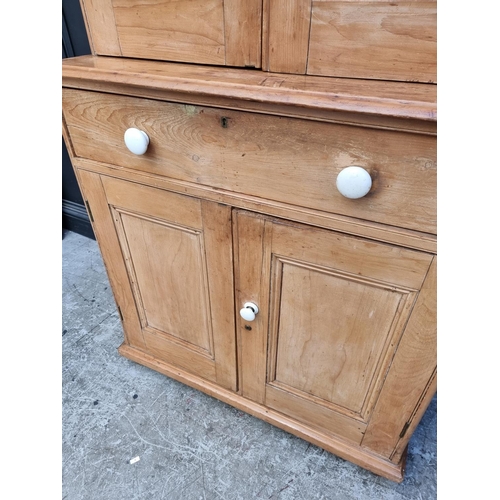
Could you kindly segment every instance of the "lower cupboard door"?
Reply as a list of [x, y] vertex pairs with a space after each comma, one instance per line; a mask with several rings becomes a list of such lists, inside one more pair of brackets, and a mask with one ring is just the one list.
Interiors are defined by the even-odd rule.
[[127, 343], [161, 360], [230, 389], [236, 390], [236, 353], [234, 327], [234, 310], [232, 265], [231, 210], [225, 206], [80, 170], [79, 177], [83, 192], [92, 210], [96, 235], [121, 314]]
[[[412, 336], [412, 311], [418, 310], [419, 297], [433, 260], [433, 255], [330, 231], [277, 220], [237, 210], [234, 219], [236, 266], [237, 308], [242, 308], [246, 302], [254, 302], [260, 309], [252, 322], [238, 316], [237, 327], [241, 359], [241, 389], [243, 395], [289, 416], [317, 430], [361, 444], [365, 435], [371, 434], [369, 447], [391, 459], [406, 417], [410, 416], [435, 366], [435, 348], [426, 337], [415, 353], [402, 352], [404, 371], [421, 374], [416, 378], [401, 379], [390, 375], [406, 335]], [[408, 394], [394, 411], [375, 416], [380, 401], [385, 397], [384, 408], [393, 404], [393, 393], [403, 383]], [[373, 432], [370, 427], [372, 420], [382, 426]], [[389, 383], [389, 396], [382, 394]]]

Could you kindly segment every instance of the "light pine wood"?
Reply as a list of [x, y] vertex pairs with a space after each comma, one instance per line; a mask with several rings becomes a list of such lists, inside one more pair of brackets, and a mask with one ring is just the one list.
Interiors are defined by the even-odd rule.
[[404, 1], [400, 2], [351, 0], [341, 1], [312, 0], [311, 26], [307, 65], [307, 74], [355, 78], [427, 82], [436, 82], [437, 48], [436, 50], [437, 22], [436, 1]]
[[[191, 103], [200, 100], [228, 108], [235, 106], [267, 113], [273, 112], [282, 115], [297, 115], [308, 112], [311, 119], [332, 120], [336, 113], [348, 113], [340, 116], [342, 120], [357, 120], [357, 124], [400, 128], [411, 126], [415, 129], [436, 133], [437, 108], [437, 87], [433, 85], [335, 78], [316, 76], [302, 76], [233, 69], [121, 58], [100, 58], [94, 55], [62, 60], [63, 86], [81, 88], [150, 97], [161, 100], [171, 100]], [[386, 121], [390, 117], [398, 119]]]
[[237, 391], [236, 340], [234, 314], [230, 314], [235, 310], [234, 297], [232, 239], [232, 211], [230, 206], [205, 200], [201, 202], [202, 220], [204, 235], [208, 285], [212, 299], [210, 313], [212, 322], [214, 342], [216, 347], [216, 366], [216, 380], [219, 385]]
[[117, 211], [117, 219], [122, 226], [126, 240], [122, 241], [122, 248], [126, 249], [137, 283], [137, 303], [142, 305], [143, 329], [148, 327], [175, 337], [196, 348], [208, 356], [213, 357], [211, 325], [209, 319], [209, 301], [204, 258], [204, 247], [200, 232], [191, 230], [185, 227], [168, 224], [136, 214]]
[[312, 428], [317, 429], [328, 434], [339, 436], [347, 441], [359, 444], [361, 441], [366, 427], [366, 423], [345, 416], [342, 412], [338, 412], [322, 404], [314, 404], [308, 399], [289, 390], [288, 387], [281, 387], [277, 385], [267, 384], [266, 389], [265, 406], [276, 410], [283, 414], [296, 419]]
[[80, 0], [92, 48], [94, 54], [217, 65], [261, 67], [270, 72], [319, 75], [353, 78], [427, 82], [436, 82], [436, 18], [436, 0], [426, 0], [397, 2], [352, 0], [346, 1], [316, 0], [250, 0], [243, 2], [235, 0]]
[[270, 71], [314, 75], [325, 75], [338, 77], [403, 81], [436, 82], [437, 44], [436, 0], [393, 2], [383, 0], [366, 1], [360, 0], [335, 1], [327, 0], [296, 0], [292, 1], [264, 1], [263, 68]]
[[113, 6], [113, 0], [80, 0], [80, 2], [89, 40], [93, 54], [99, 54], [113, 56], [120, 56], [124, 55], [121, 49], [115, 22]]
[[[432, 260], [430, 255], [350, 238], [333, 233], [265, 218], [246, 212], [237, 212], [237, 302], [254, 301], [261, 309], [254, 322], [238, 321], [252, 330], [240, 333], [241, 350], [242, 394], [323, 431], [360, 443], [369, 417], [377, 400], [383, 380], [414, 305], [416, 294], [413, 289], [421, 286]], [[271, 297], [267, 299], [267, 290], [271, 290]]]
[[262, 0], [224, 0], [224, 28], [225, 46], [226, 50], [225, 55], [225, 64], [229, 66], [241, 66], [261, 68], [261, 29], [262, 7]]
[[[64, 89], [63, 94], [65, 118], [72, 137], [73, 146], [78, 156], [192, 182], [290, 204], [426, 232], [436, 232], [436, 161], [435, 138], [430, 136], [366, 129], [232, 111], [222, 112], [216, 109], [167, 103]], [[336, 190], [335, 181], [341, 170], [352, 164], [367, 169], [373, 179], [372, 192], [357, 201], [345, 198]], [[124, 146], [123, 135], [128, 127], [139, 128], [148, 134], [150, 141], [147, 153], [140, 156], [134, 155]], [[227, 126], [221, 125], [224, 117]]]
[[[432, 380], [436, 370], [437, 345], [436, 330], [436, 258], [435, 258], [424, 283], [394, 360], [383, 386], [378, 403], [369, 423], [362, 443], [363, 447], [373, 450], [390, 459], [398, 447], [399, 457], [412, 433], [407, 431], [400, 439], [401, 434], [406, 423], [416, 425], [423, 415], [426, 408], [425, 404], [418, 405], [424, 396], [427, 404], [435, 391], [435, 384]], [[429, 383], [433, 389], [428, 390]]]
[[298, 262], [313, 262], [318, 266], [328, 268], [335, 262], [335, 268], [341, 273], [360, 278], [364, 277], [409, 289], [417, 290], [421, 287], [433, 256], [426, 253], [414, 251], [396, 246], [388, 245], [309, 227], [281, 221], [273, 225], [273, 251], [282, 258]]
[[173, 224], [196, 230], [202, 230], [202, 218], [200, 200], [165, 191], [156, 190], [149, 187], [111, 179], [103, 176], [102, 182], [106, 190], [106, 196], [109, 204], [115, 207], [126, 209], [139, 213], [168, 221]]
[[[259, 0], [81, 0], [93, 53], [127, 57], [86, 56], [63, 61], [63, 132], [89, 211], [123, 322], [125, 338], [121, 354], [248, 412], [391, 480], [402, 481], [409, 439], [436, 390], [435, 334], [436, 170], [436, 86], [401, 81], [435, 81], [435, 1], [389, 3], [385, 1]], [[366, 167], [373, 179], [372, 191], [361, 200], [346, 200], [336, 191], [335, 178], [348, 164]], [[128, 127], [138, 127], [151, 137], [147, 153], [139, 157], [127, 151], [122, 136]], [[260, 305], [254, 322], [243, 321], [238, 312], [246, 300]], [[268, 73], [224, 67], [261, 65]], [[169, 62], [165, 59], [214, 65], [219, 67]]]
[[406, 294], [366, 281], [361, 281], [337, 274], [332, 270], [315, 269], [299, 263], [285, 262], [283, 266], [279, 310], [279, 328], [274, 332], [271, 341], [277, 343], [274, 379], [280, 383], [306, 394], [310, 394], [327, 403], [332, 403], [360, 415], [383, 350], [392, 332], [391, 327], [398, 312], [398, 307]]
[[419, 424], [421, 419], [437, 391], [437, 366], [429, 382], [425, 388], [421, 398], [415, 408], [405, 433], [398, 441], [396, 447], [391, 456], [391, 461], [396, 464], [400, 462], [403, 456], [407, 453], [409, 440]]
[[[143, 340], [130, 342], [160, 358], [229, 389], [236, 389], [236, 354], [234, 330], [231, 268], [219, 276], [222, 265], [231, 265], [231, 227], [230, 208], [173, 193], [89, 173], [83, 171], [78, 173], [85, 179], [92, 196], [91, 205], [100, 209], [95, 223], [98, 238], [104, 242], [108, 252], [103, 252], [105, 264], [112, 274], [120, 275], [121, 281], [117, 286], [117, 296], [124, 295], [129, 302], [124, 312], [129, 320], [124, 326], [128, 339]], [[206, 250], [207, 245], [216, 246]], [[224, 243], [224, 249], [217, 246]]]
[[267, 9], [265, 13], [267, 17], [266, 24], [267, 31], [266, 38], [269, 47], [266, 52], [269, 60], [265, 62], [265, 68], [273, 72], [302, 74], [306, 73], [309, 36], [311, 17], [310, 0], [271, 0], [266, 4]]
[[351, 234], [419, 250], [436, 253], [437, 247], [437, 239], [435, 235], [408, 230], [396, 227], [389, 227], [384, 225], [298, 207], [294, 207], [284, 203], [280, 203], [218, 189], [214, 191], [211, 187], [168, 178], [121, 167], [99, 163], [94, 161], [78, 158], [73, 158], [74, 165], [80, 169], [94, 172], [147, 185], [161, 187], [170, 191], [225, 204], [240, 208], [300, 222], [327, 229], [333, 229], [343, 233]]
[[124, 56], [175, 61], [194, 62], [205, 64], [225, 64], [224, 27], [224, 17], [223, 0], [113, 0], [114, 13], [117, 31]]
[[[240, 390], [243, 396], [259, 403], [264, 403], [265, 397], [266, 339], [268, 310], [268, 299], [267, 274], [269, 270], [269, 252], [255, 251], [255, 248], [267, 248], [270, 243], [270, 225], [266, 223], [266, 219], [259, 217], [246, 217], [244, 213], [236, 212], [233, 231], [234, 236], [236, 303], [236, 322], [239, 350]], [[259, 312], [254, 321], [250, 322], [243, 320], [238, 312], [243, 306], [245, 302], [255, 302], [259, 308]]]
[[166, 61], [178, 61], [203, 64], [237, 66], [248, 66], [257, 68], [261, 67], [261, 27], [262, 7], [261, 0], [247, 0], [243, 2], [236, 0], [80, 0], [94, 54]]

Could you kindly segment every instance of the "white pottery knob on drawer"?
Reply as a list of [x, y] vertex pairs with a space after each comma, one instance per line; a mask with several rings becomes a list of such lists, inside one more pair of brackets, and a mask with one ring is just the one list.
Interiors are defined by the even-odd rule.
[[141, 155], [146, 152], [149, 144], [149, 139], [148, 135], [144, 132], [136, 128], [130, 128], [126, 130], [124, 136], [124, 140], [127, 147], [131, 152], [137, 155]]
[[338, 191], [345, 197], [352, 199], [357, 199], [363, 197], [370, 191], [372, 184], [372, 180], [368, 171], [361, 167], [357, 166], [350, 166], [345, 168], [338, 174], [336, 184]]
[[254, 303], [250, 302], [246, 302], [243, 306], [243, 307], [240, 311], [240, 316], [245, 320], [250, 322], [255, 320], [256, 315], [259, 311], [258, 306]]

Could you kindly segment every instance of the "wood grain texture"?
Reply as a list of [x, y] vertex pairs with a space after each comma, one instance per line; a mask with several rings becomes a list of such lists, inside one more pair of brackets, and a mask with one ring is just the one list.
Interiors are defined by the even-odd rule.
[[[98, 238], [113, 241], [112, 255], [103, 254], [106, 265], [114, 273], [121, 273], [122, 281], [111, 285], [118, 287], [115, 293], [132, 301], [122, 313], [132, 318], [133, 326], [127, 337], [138, 337], [143, 340], [139, 347], [158, 357], [232, 390], [236, 389], [236, 358], [234, 334], [231, 267], [219, 277], [221, 267], [231, 263], [231, 225], [229, 208], [173, 193], [102, 176], [99, 180], [100, 190], [93, 186], [93, 202], [99, 202], [98, 221], [96, 225], [101, 228]], [[104, 229], [102, 219], [107, 220], [112, 213], [115, 226], [108, 224]], [[107, 219], [102, 215], [102, 210], [107, 211]], [[96, 175], [81, 171], [84, 176]]]
[[437, 367], [436, 370], [433, 374], [428, 384], [425, 389], [419, 402], [415, 408], [413, 414], [410, 418], [410, 421], [405, 434], [400, 438], [396, 447], [391, 456], [391, 461], [398, 464], [407, 452], [409, 439], [411, 438], [425, 412], [435, 395], [437, 390]]
[[333, 232], [280, 221], [273, 224], [272, 247], [274, 253], [284, 260], [312, 263], [319, 267], [330, 268], [334, 267], [339, 273], [345, 273], [346, 277], [359, 278], [367, 278], [379, 281], [393, 287], [397, 286], [414, 290], [420, 289], [432, 259], [432, 255], [403, 248], [365, 240], [340, 234]]
[[188, 348], [192, 345], [213, 358], [212, 332], [210, 320], [208, 289], [206, 279], [204, 247], [201, 233], [182, 226], [168, 224], [158, 220], [144, 217], [138, 214], [118, 211], [119, 218], [126, 240], [122, 242], [122, 248], [126, 247], [133, 272], [137, 280], [138, 294], [137, 303], [142, 305], [145, 323], [142, 328], [149, 327], [184, 341]]
[[262, 70], [269, 71], [269, 14], [271, 2], [273, 0], [262, 0], [262, 40], [261, 44], [262, 60]]
[[216, 379], [218, 384], [232, 390], [237, 390], [236, 341], [234, 313], [235, 308], [234, 299], [232, 236], [232, 223], [231, 206], [201, 200], [202, 217], [207, 267], [208, 288], [211, 296], [211, 316], [215, 348], [216, 366]]
[[222, 203], [246, 210], [262, 213], [272, 216], [304, 223], [312, 226], [329, 229], [378, 241], [432, 253], [437, 253], [437, 237], [431, 234], [408, 230], [401, 228], [386, 226], [381, 224], [289, 205], [285, 203], [281, 203], [219, 189], [215, 190], [210, 187], [160, 176], [122, 167], [97, 162], [75, 157], [72, 162], [81, 169], [103, 174], [110, 177], [133, 181], [145, 185], [161, 187], [170, 191], [208, 200]]
[[434, 130], [437, 117], [437, 86], [431, 85], [322, 77], [264, 73], [260, 71], [212, 67], [174, 63], [136, 60], [124, 58], [100, 58], [96, 56], [83, 56], [62, 61], [63, 86], [97, 89], [102, 85], [110, 92], [145, 96], [152, 95], [157, 99], [180, 100], [174, 96], [180, 93], [185, 104], [195, 97], [212, 98], [214, 103], [222, 103], [226, 106], [255, 106], [263, 113], [273, 106], [281, 106], [281, 114], [293, 114], [306, 110], [324, 121], [333, 111], [354, 114], [361, 123], [370, 118], [391, 117], [399, 119], [390, 123], [397, 128], [398, 120], [406, 119], [433, 124]]
[[261, 68], [261, 34], [262, 0], [224, 0], [224, 28], [225, 50], [225, 64], [229, 66], [243, 66]]
[[268, 18], [266, 24], [268, 32], [266, 38], [269, 45], [267, 50], [268, 58], [267, 67], [269, 71], [287, 73], [306, 74], [311, 16], [311, 0], [272, 0], [267, 3], [265, 14]]
[[113, 0], [80, 0], [80, 2], [90, 44], [93, 54], [113, 56], [121, 56], [123, 55], [119, 41], [113, 7]]
[[[415, 409], [425, 393], [427, 386], [434, 375], [436, 367], [436, 259], [434, 259], [419, 296], [394, 360], [389, 371], [374, 412], [369, 423], [362, 443], [363, 447], [374, 450], [378, 453], [388, 458], [392, 456], [397, 446], [400, 452], [406, 445], [412, 433], [407, 432], [401, 440], [400, 435], [406, 423], [418, 423], [426, 408], [425, 404], [421, 405], [415, 413]], [[427, 404], [432, 393], [431, 391], [426, 398]]]
[[[295, 205], [432, 233], [436, 226], [436, 152], [435, 137], [374, 130], [232, 111], [222, 112], [216, 109], [188, 106], [63, 89], [64, 112], [76, 154], [82, 157], [241, 193]], [[362, 199], [352, 200], [342, 197], [334, 185], [339, 171], [352, 164], [367, 169], [373, 179], [372, 191]], [[147, 153], [141, 156], [131, 154], [123, 144], [123, 134], [128, 127], [135, 127], [145, 131], [151, 140]], [[220, 126], [223, 116], [227, 122], [227, 127]]]
[[291, 263], [284, 263], [279, 310], [279, 328], [272, 340], [278, 343], [277, 349], [275, 377], [280, 383], [325, 401], [345, 408], [360, 415], [377, 367], [391, 333], [391, 327], [398, 312], [399, 305], [405, 295], [369, 282], [359, 282], [333, 273]]
[[126, 209], [142, 214], [149, 215], [158, 219], [166, 220], [174, 224], [188, 228], [201, 230], [203, 228], [200, 201], [196, 199], [165, 191], [156, 190], [149, 187], [116, 180], [105, 177], [103, 177], [102, 182], [105, 187], [108, 202], [114, 207]]
[[385, 1], [334, 1], [312, 0], [312, 17], [307, 70], [309, 74], [356, 78], [426, 82], [436, 82], [437, 56], [436, 40], [437, 36], [437, 22], [436, 1], [389, 2]]
[[130, 57], [224, 65], [225, 61], [223, 0], [112, 0], [117, 31], [124, 56]]
[[235, 211], [233, 230], [235, 246], [236, 264], [235, 270], [236, 300], [236, 313], [243, 307], [244, 302], [255, 302], [259, 308], [259, 312], [253, 322], [246, 322], [238, 313], [236, 322], [239, 347], [239, 358], [241, 393], [245, 397], [259, 403], [265, 403], [266, 355], [268, 320], [268, 277], [270, 252], [261, 250], [268, 248], [270, 243], [270, 227], [266, 223], [266, 219], [256, 216], [250, 216], [244, 212]]
[[238, 295], [241, 304], [248, 300], [254, 301], [261, 309], [255, 321], [248, 323], [252, 331], [241, 331], [241, 365], [243, 396], [248, 385], [251, 389], [246, 396], [255, 400], [256, 393], [264, 404], [316, 428], [359, 443], [366, 428], [366, 422], [377, 399], [384, 377], [412, 310], [416, 293], [398, 287], [398, 283], [420, 288], [433, 257], [415, 252], [401, 253], [401, 249], [394, 247], [396, 253], [388, 252], [384, 245], [379, 245], [320, 230], [269, 219], [258, 215], [238, 211], [236, 228], [238, 257], [236, 265]]
[[266, 394], [265, 403], [266, 407], [272, 408], [309, 426], [317, 429], [323, 432], [342, 437], [343, 439], [359, 444], [362, 439], [366, 424], [357, 420], [353, 419], [322, 405], [313, 404], [305, 398], [278, 386], [270, 385], [266, 385]]

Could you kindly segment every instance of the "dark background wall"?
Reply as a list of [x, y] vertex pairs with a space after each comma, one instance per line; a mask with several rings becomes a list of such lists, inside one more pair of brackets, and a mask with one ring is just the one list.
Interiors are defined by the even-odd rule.
[[[62, 148], [62, 224], [64, 229], [68, 229], [94, 239], [94, 236], [87, 212], [76, 180], [66, 147], [63, 139]], [[62, 57], [64, 58], [90, 54], [90, 48], [81, 11], [79, 0], [63, 0], [62, 5]]]

